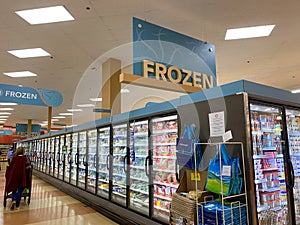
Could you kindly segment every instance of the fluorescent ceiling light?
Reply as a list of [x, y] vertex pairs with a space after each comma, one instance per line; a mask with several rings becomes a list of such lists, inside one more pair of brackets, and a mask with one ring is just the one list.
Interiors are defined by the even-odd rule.
[[6, 121], [8, 119], [0, 118], [0, 121]]
[[13, 78], [28, 77], [32, 77], [37, 76], [37, 75], [29, 71], [22, 71], [18, 72], [5, 72], [4, 74], [8, 76]]
[[39, 57], [50, 56], [50, 53], [41, 48], [32, 48], [30, 49], [11, 50], [7, 52], [19, 58], [26, 58]]
[[226, 33], [225, 40], [230, 40], [239, 39], [252, 38], [268, 36], [270, 35], [275, 25], [263, 25], [265, 26], [260, 26], [248, 27], [231, 29], [227, 29]]
[[76, 106], [79, 107], [86, 108], [91, 107], [95, 107], [95, 105], [93, 104], [80, 104]]
[[131, 92], [127, 89], [121, 89], [121, 91], [120, 92], [124, 94], [126, 93], [130, 93]]
[[8, 118], [10, 116], [0, 116], [0, 118]]
[[78, 112], [82, 111], [82, 109], [67, 109], [68, 112]]
[[300, 93], [300, 89], [296, 89], [294, 90], [290, 91], [293, 93]]
[[66, 116], [70, 116], [74, 114], [72, 113], [59, 113], [59, 115]]
[[11, 113], [7, 112], [0, 112], [0, 115], [11, 115]]
[[59, 119], [53, 119], [50, 121], [55, 122], [59, 121]]
[[0, 111], [11, 111], [15, 109], [12, 108], [0, 108]]
[[67, 117], [64, 116], [55, 116], [51, 118], [55, 119], [62, 119]]
[[90, 98], [89, 100], [94, 102], [98, 102], [102, 101], [102, 98]]
[[68, 21], [74, 20], [74, 17], [68, 12], [64, 6], [54, 6], [50, 7], [41, 8], [26, 10], [18, 11], [14, 12], [30, 24], [32, 25], [39, 24], [53, 23], [57, 22]]
[[15, 105], [19, 105], [17, 103], [13, 103], [7, 102], [6, 103], [2, 102], [1, 104], [0, 102], [0, 106], [4, 106]]

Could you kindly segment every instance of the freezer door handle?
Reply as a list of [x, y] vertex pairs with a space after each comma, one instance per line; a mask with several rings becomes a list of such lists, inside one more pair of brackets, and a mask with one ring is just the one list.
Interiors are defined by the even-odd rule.
[[110, 155], [107, 155], [106, 160], [106, 166], [109, 171], [109, 164], [108, 160], [110, 157]]
[[291, 183], [289, 187], [291, 190], [294, 188], [294, 183], [295, 177], [293, 165], [292, 161], [289, 159], [287, 160], [289, 167], [289, 168], [291, 172]]
[[147, 156], [145, 160], [145, 171], [147, 176], [149, 177], [150, 172], [148, 171], [149, 159], [151, 157]]
[[75, 156], [75, 164], [78, 165], [78, 153], [76, 153]]
[[124, 167], [123, 168], [125, 173], [127, 173], [126, 165], [127, 165], [126, 161], [128, 157], [126, 154], [125, 157], [123, 159]]

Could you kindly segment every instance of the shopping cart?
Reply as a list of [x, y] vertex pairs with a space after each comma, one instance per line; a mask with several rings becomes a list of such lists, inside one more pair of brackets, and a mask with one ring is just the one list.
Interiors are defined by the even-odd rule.
[[[27, 199], [27, 203], [29, 206], [31, 197], [32, 179], [32, 165], [30, 160], [28, 156], [27, 160], [29, 160], [29, 165], [27, 165], [26, 170], [26, 181], [27, 185], [24, 189], [22, 194], [22, 198], [24, 198], [24, 201], [25, 203]], [[9, 192], [5, 190], [4, 193], [4, 197], [3, 206], [6, 207], [7, 203], [7, 199], [12, 198], [12, 192]]]

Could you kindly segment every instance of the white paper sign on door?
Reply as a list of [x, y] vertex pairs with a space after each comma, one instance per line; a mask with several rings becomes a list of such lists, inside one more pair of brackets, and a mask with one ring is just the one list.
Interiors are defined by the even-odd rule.
[[220, 112], [211, 113], [210, 112], [209, 117], [210, 135], [212, 137], [223, 137], [223, 136], [225, 132], [225, 126], [224, 111]]

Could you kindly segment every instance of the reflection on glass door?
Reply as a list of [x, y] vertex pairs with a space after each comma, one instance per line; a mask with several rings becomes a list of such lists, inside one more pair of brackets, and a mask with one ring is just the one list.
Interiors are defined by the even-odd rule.
[[37, 159], [37, 168], [40, 172], [41, 170], [41, 165], [42, 155], [41, 140], [37, 140], [36, 143]]
[[286, 113], [287, 126], [288, 130], [288, 135], [289, 147], [290, 157], [292, 164], [294, 172], [294, 183], [293, 190], [294, 198], [295, 210], [296, 224], [300, 224], [300, 110], [287, 110]]
[[126, 161], [127, 157], [127, 124], [123, 124], [121, 125], [113, 126], [113, 166], [112, 171], [113, 175], [112, 180], [113, 187], [112, 188], [112, 200], [126, 207], [127, 195], [126, 183], [127, 177], [127, 165]]
[[176, 178], [176, 139], [178, 136], [178, 126], [177, 115], [158, 118], [153, 119], [152, 124], [153, 165], [153, 185], [154, 197], [153, 201], [154, 209], [154, 217], [167, 223], [169, 221], [170, 211], [170, 207], [172, 199], [172, 195], [176, 190], [179, 184]]
[[54, 162], [55, 154], [55, 139], [53, 136], [51, 139], [50, 137], [49, 150], [49, 155], [50, 153], [49, 162], [50, 166], [49, 167], [49, 174], [53, 176], [54, 170], [54, 166], [55, 160]]
[[45, 173], [49, 174], [50, 166], [51, 168], [50, 153], [50, 143], [51, 145], [50, 140], [51, 140], [50, 138], [46, 138], [45, 141], [45, 151], [46, 155], [45, 156], [46, 162]]
[[79, 152], [78, 159], [78, 187], [85, 189], [86, 181], [86, 164], [87, 166], [86, 152], [87, 148], [86, 131], [79, 133], [79, 149], [78, 154]]
[[46, 139], [42, 139], [42, 146], [41, 144], [42, 148], [42, 172], [44, 172], [45, 174], [47, 167], [47, 150], [46, 143]]
[[77, 179], [78, 173], [77, 169], [78, 161], [78, 133], [73, 133], [72, 136], [72, 145], [70, 161], [70, 168], [71, 184], [76, 185], [77, 185]]
[[[250, 114], [251, 124], [252, 144], [253, 152], [254, 172], [255, 176], [254, 181], [256, 188], [256, 200], [258, 217], [261, 224], [273, 225], [274, 224], [283, 225], [288, 224], [287, 192], [285, 175], [282, 139], [282, 131], [283, 127], [282, 122], [282, 111], [280, 108], [257, 104], [250, 104], [251, 116]], [[273, 219], [271, 223], [269, 219], [271, 215]]]
[[149, 159], [148, 154], [149, 146], [148, 139], [148, 120], [130, 123], [130, 203], [129, 207], [134, 210], [149, 216], [149, 178], [147, 175], [148, 164], [147, 160]]
[[69, 182], [70, 180], [70, 170], [71, 154], [71, 149], [72, 139], [71, 134], [67, 134], [66, 137], [66, 145], [64, 147], [64, 177], [64, 181]]
[[98, 182], [98, 189], [97, 194], [107, 199], [109, 198], [109, 164], [110, 144], [110, 127], [104, 127], [106, 128], [101, 128], [98, 130], [99, 134], [98, 143], [98, 161], [99, 159], [98, 166], [98, 175], [99, 173]]
[[87, 176], [87, 190], [93, 193], [97, 192], [96, 191], [96, 167], [97, 159], [96, 161], [97, 153], [97, 130], [91, 130], [87, 132], [88, 138], [88, 148], [87, 167], [88, 171]]

